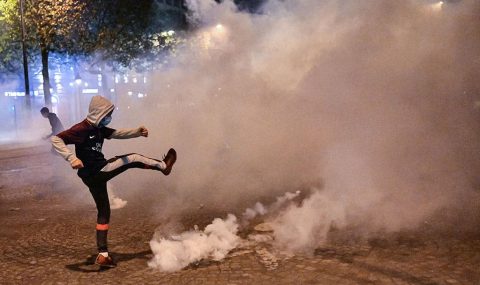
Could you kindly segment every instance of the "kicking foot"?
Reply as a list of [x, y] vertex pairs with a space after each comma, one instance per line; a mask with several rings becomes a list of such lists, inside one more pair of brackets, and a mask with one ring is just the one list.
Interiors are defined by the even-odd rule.
[[99, 265], [101, 267], [107, 267], [112, 268], [117, 266], [111, 257], [112, 256], [108, 256], [106, 257], [99, 253], [95, 261], [95, 264]]
[[173, 148], [171, 148], [164, 157], [163, 160], [164, 164], [165, 162], [166, 168], [164, 169], [159, 170], [165, 175], [169, 175], [175, 162], [177, 157], [176, 152]]

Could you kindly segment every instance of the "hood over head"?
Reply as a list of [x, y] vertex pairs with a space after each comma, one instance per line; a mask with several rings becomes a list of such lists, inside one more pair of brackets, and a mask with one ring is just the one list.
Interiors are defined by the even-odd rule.
[[87, 120], [97, 128], [99, 124], [102, 119], [109, 113], [114, 110], [114, 106], [109, 100], [104, 97], [97, 95], [92, 97], [89, 107], [89, 112], [87, 116]]

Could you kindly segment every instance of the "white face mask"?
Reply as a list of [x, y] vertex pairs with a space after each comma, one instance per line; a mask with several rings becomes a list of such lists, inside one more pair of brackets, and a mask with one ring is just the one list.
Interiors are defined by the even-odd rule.
[[102, 127], [106, 126], [111, 122], [112, 118], [111, 116], [107, 116], [105, 117], [100, 121], [99, 126]]

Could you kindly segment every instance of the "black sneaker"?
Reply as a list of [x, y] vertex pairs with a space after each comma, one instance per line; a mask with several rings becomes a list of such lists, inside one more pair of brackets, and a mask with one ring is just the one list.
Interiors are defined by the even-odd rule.
[[175, 162], [177, 158], [176, 152], [172, 147], [167, 153], [163, 159], [163, 162], [166, 164], [166, 168], [161, 170], [160, 171], [165, 175], [169, 175]]
[[95, 264], [99, 265], [101, 267], [107, 267], [112, 268], [117, 266], [111, 257], [111, 256], [104, 257], [103, 255], [99, 254], [98, 255], [95, 261]]

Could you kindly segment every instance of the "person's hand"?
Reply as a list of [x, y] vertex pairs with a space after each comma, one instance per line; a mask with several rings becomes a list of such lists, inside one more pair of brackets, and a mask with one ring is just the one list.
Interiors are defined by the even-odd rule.
[[84, 167], [83, 162], [79, 159], [77, 158], [71, 162], [71, 165], [72, 169], [79, 169]]
[[148, 137], [148, 131], [146, 127], [142, 126], [140, 126], [139, 129], [141, 136], [146, 137]]

